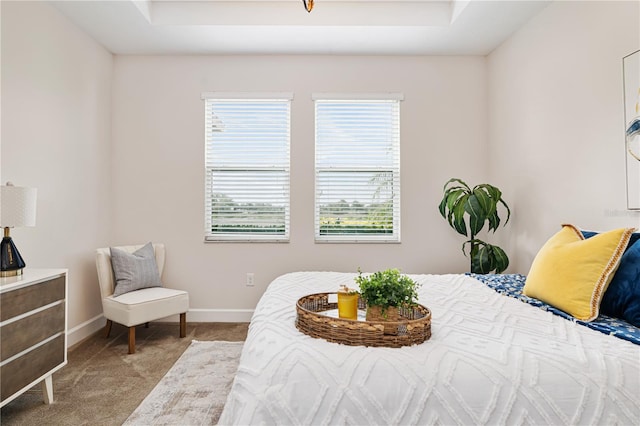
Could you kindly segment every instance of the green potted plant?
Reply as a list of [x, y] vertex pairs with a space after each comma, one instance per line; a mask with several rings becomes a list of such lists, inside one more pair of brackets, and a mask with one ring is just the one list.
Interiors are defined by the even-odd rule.
[[[365, 302], [367, 306], [366, 321], [399, 321], [399, 313], [398, 308], [403, 307], [410, 307], [415, 305], [417, 300], [417, 289], [419, 285], [406, 275], [402, 275], [398, 269], [390, 269], [376, 272], [368, 276], [362, 275], [361, 269], [358, 269], [359, 275], [354, 279], [360, 288], [360, 296]], [[387, 330], [385, 326], [385, 334]]]
[[471, 271], [473, 273], [486, 274], [491, 272], [500, 273], [507, 269], [509, 262], [508, 256], [500, 247], [484, 242], [476, 237], [488, 222], [488, 230], [495, 232], [501, 223], [501, 219], [498, 212], [498, 205], [501, 204], [506, 211], [507, 216], [503, 226], [510, 220], [510, 209], [502, 197], [501, 191], [496, 187], [489, 184], [481, 184], [471, 188], [461, 179], [453, 178], [443, 185], [444, 195], [439, 206], [440, 213], [458, 233], [469, 239], [462, 244], [462, 250], [465, 255], [469, 252]]

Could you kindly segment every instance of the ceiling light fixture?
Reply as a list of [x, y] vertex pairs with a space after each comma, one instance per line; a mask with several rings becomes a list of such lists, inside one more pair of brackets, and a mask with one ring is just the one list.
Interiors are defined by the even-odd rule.
[[314, 0], [303, 0], [303, 3], [305, 8], [309, 14], [312, 10], [314, 5]]

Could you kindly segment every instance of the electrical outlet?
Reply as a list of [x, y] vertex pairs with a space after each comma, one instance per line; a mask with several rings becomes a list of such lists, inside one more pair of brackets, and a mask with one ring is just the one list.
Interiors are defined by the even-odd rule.
[[246, 276], [246, 286], [254, 286], [254, 273], [247, 273]]

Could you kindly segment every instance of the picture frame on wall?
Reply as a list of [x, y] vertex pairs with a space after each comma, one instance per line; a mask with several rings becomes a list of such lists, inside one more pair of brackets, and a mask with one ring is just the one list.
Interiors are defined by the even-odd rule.
[[625, 137], [626, 184], [627, 198], [627, 208], [630, 210], [640, 210], [640, 49], [628, 55], [623, 58], [624, 99]]

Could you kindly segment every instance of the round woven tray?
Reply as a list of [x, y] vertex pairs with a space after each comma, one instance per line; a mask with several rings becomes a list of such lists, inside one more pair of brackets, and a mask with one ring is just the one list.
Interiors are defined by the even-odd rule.
[[[305, 296], [298, 300], [296, 306], [297, 315], [296, 322], [297, 329], [311, 337], [324, 339], [330, 342], [340, 343], [355, 346], [394, 347], [408, 346], [422, 343], [431, 337], [431, 313], [429, 309], [419, 304], [413, 307], [399, 309], [400, 321], [366, 321], [337, 318], [322, 314], [326, 311], [337, 309], [337, 303], [328, 303], [329, 295], [334, 293], [318, 293]], [[365, 310], [366, 306], [363, 300], [358, 298], [358, 310]]]

